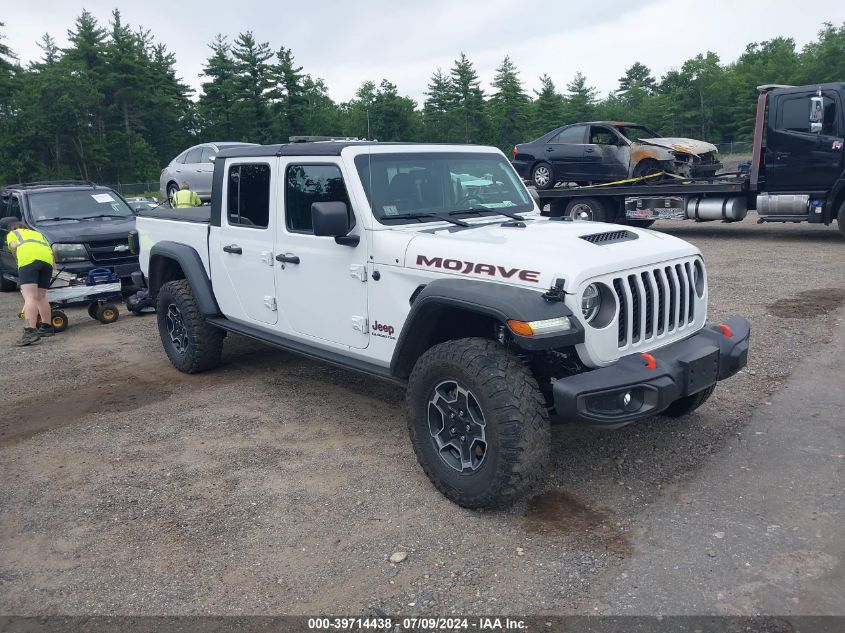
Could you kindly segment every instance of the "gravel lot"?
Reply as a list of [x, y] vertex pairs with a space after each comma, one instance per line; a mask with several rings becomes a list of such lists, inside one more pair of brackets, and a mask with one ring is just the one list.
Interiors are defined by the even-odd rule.
[[[668, 224], [666, 231], [689, 240], [703, 250], [710, 275], [710, 321], [741, 313], [753, 321], [752, 353], [748, 368], [722, 386], [702, 409], [683, 420], [657, 419], [611, 432], [556, 425], [547, 492], [531, 502], [502, 512], [467, 512], [437, 494], [417, 465], [406, 434], [402, 389], [229, 336], [221, 368], [198, 376], [184, 376], [171, 367], [160, 348], [154, 317], [124, 315], [115, 325], [101, 326], [81, 310], [71, 310], [71, 329], [32, 348], [16, 349], [18, 293], [0, 295], [0, 387], [5, 395], [0, 438], [0, 614], [370, 614], [577, 613], [590, 603], [591, 593], [634, 556], [647, 528], [641, 515], [673, 485], [708, 472], [714, 458], [785, 382], [800, 359], [824, 347], [845, 303], [844, 241], [835, 227], [803, 225], [755, 226], [753, 217], [738, 225]], [[390, 555], [406, 551], [405, 561], [391, 564]]]

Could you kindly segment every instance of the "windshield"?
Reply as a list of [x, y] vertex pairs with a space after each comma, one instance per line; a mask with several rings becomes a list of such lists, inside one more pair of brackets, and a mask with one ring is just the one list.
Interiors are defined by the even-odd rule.
[[37, 223], [46, 221], [64, 219], [75, 220], [92, 219], [102, 216], [113, 217], [134, 217], [133, 211], [118, 195], [111, 191], [102, 189], [96, 190], [83, 190], [60, 191], [32, 193], [29, 198], [29, 204], [32, 220]]
[[[533, 211], [533, 202], [511, 166], [503, 157], [492, 153], [427, 152], [415, 153], [362, 154], [355, 158], [356, 166], [375, 217], [381, 222], [438, 221], [438, 215], [466, 216], [495, 214], [497, 210], [508, 213]], [[430, 214], [413, 217], [418, 214]]]
[[660, 134], [644, 126], [636, 125], [629, 126], [614, 126], [624, 137], [633, 142], [636, 142], [645, 139], [660, 138]]

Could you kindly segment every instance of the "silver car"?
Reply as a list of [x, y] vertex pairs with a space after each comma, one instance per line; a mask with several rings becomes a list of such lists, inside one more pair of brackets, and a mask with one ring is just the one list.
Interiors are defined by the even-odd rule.
[[160, 178], [160, 193], [163, 198], [171, 199], [183, 181], [187, 182], [190, 189], [205, 201], [210, 200], [211, 196], [213, 165], [213, 159], [220, 150], [234, 146], [255, 145], [251, 143], [230, 142], [212, 142], [196, 145], [186, 150], [173, 159], [167, 167], [162, 170]]

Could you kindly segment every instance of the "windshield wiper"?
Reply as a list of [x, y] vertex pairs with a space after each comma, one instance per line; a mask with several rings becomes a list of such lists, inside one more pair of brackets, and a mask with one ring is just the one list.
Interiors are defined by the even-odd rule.
[[519, 221], [523, 221], [525, 218], [517, 214], [510, 213], [497, 208], [478, 207], [462, 210], [457, 210], [449, 212], [449, 215], [454, 215], [464, 213], [469, 213], [476, 212], [474, 213], [488, 212], [501, 215]]
[[56, 216], [58, 217], [42, 218], [38, 219], [37, 222], [52, 221], [59, 221], [70, 220], [79, 221], [80, 219], [79, 217], [65, 216]]
[[129, 218], [133, 217], [132, 215], [110, 214], [96, 214], [98, 215], [82, 216], [77, 219], [83, 220], [105, 218]]
[[427, 217], [432, 218], [436, 218], [440, 220], [446, 221], [459, 226], [466, 227], [470, 226], [469, 224], [463, 221], [452, 218], [442, 214], [432, 213], [407, 213], [404, 214], [385, 216], [381, 219], [387, 220], [400, 219], [417, 219]]

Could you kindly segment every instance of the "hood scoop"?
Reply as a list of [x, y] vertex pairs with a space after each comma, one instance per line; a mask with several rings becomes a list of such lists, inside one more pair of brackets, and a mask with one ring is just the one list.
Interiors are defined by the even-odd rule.
[[638, 239], [638, 235], [626, 230], [619, 230], [600, 233], [578, 236], [582, 239], [596, 245], [604, 245], [608, 244], [634, 240]]

